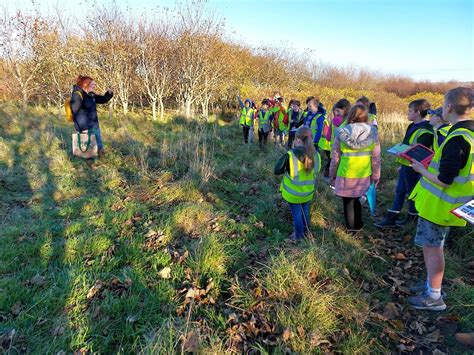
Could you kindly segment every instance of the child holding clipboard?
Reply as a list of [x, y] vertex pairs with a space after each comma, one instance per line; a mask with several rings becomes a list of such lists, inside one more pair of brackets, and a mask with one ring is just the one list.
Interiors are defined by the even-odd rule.
[[443, 109], [443, 117], [452, 124], [446, 139], [436, 152], [428, 168], [417, 162], [412, 163], [413, 170], [422, 176], [409, 198], [414, 201], [420, 217], [418, 221], [415, 242], [419, 246], [423, 247], [423, 253], [427, 274], [427, 280], [411, 288], [411, 292], [421, 294], [408, 298], [408, 303], [416, 309], [440, 311], [446, 309], [441, 292], [441, 287], [445, 267], [443, 246], [451, 226], [463, 227], [467, 222], [451, 212], [474, 198], [474, 122], [470, 115], [472, 111], [474, 98], [474, 90], [470, 88], [459, 87], [446, 92]]
[[[406, 198], [410, 194], [420, 178], [419, 174], [411, 168], [410, 161], [401, 157], [396, 159], [401, 165], [398, 175], [394, 201], [393, 200], [392, 208], [388, 210], [384, 217], [381, 221], [375, 223], [375, 226], [381, 228], [391, 228], [400, 226], [410, 222], [415, 222], [417, 218], [418, 214], [413, 201], [408, 201], [408, 217], [403, 221], [398, 220]], [[425, 118], [428, 114], [428, 110], [430, 109], [430, 105], [428, 101], [424, 99], [419, 99], [411, 102], [408, 106], [408, 111], [407, 116], [408, 120], [412, 122], [408, 127], [402, 143], [406, 145], [412, 146], [417, 144], [421, 144], [427, 148], [431, 148], [433, 143], [433, 129], [430, 124]]]

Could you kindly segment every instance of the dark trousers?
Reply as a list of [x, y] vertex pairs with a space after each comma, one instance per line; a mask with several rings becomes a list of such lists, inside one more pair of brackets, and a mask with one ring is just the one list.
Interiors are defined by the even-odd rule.
[[[391, 210], [393, 211], [400, 212], [402, 209], [407, 196], [409, 196], [418, 182], [420, 178], [420, 174], [416, 172], [410, 167], [402, 165], [399, 171], [397, 183], [396, 188], [395, 196]], [[411, 214], [417, 214], [414, 201], [408, 200], [408, 212]]]
[[288, 137], [287, 148], [290, 149], [292, 148], [293, 142], [295, 138], [295, 131], [291, 131], [291, 129], [288, 134]]
[[260, 147], [263, 147], [263, 144], [267, 144], [267, 143], [269, 132], [264, 132], [263, 128], [258, 130], [258, 135], [259, 143]]
[[359, 198], [342, 197], [344, 208], [344, 215], [347, 229], [353, 231], [358, 230], [363, 228], [362, 213], [362, 207]]
[[324, 157], [325, 161], [323, 170], [324, 174], [324, 177], [329, 177], [329, 172], [331, 160], [331, 152], [327, 150], [322, 150]]
[[244, 142], [247, 143], [248, 143], [249, 132], [250, 128], [249, 126], [243, 125], [242, 128], [243, 128], [243, 132]]
[[297, 204], [289, 203], [289, 204], [293, 219], [293, 226], [295, 234], [295, 239], [300, 239], [304, 238], [304, 233], [309, 232], [310, 208], [310, 201], [302, 204]]

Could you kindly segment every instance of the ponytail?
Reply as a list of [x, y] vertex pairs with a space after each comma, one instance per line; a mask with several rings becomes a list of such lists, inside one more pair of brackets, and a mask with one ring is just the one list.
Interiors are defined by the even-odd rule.
[[314, 145], [312, 141], [312, 132], [310, 128], [305, 126], [301, 126], [296, 132], [295, 139], [299, 139], [303, 142], [304, 152], [304, 159], [303, 163], [306, 171], [308, 172], [314, 169], [315, 162], [314, 159], [316, 152]]

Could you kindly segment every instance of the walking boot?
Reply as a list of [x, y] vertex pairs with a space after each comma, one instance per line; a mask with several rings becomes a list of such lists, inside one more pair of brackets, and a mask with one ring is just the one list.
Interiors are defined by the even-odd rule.
[[379, 228], [393, 228], [397, 227], [397, 223], [396, 222], [399, 216], [399, 212], [395, 212], [389, 210], [381, 221], [374, 223], [375, 226]]

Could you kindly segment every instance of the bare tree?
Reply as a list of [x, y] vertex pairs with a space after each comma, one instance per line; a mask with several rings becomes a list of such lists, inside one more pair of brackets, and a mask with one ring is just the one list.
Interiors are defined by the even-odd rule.
[[145, 91], [147, 97], [151, 103], [153, 120], [157, 119], [157, 105], [159, 106], [160, 114], [161, 120], [164, 115], [164, 98], [171, 93], [171, 82], [173, 74], [172, 55], [174, 49], [173, 44], [168, 35], [166, 27], [153, 25], [148, 26], [144, 24], [140, 27], [139, 42], [139, 62], [137, 70]]
[[128, 114], [132, 83], [135, 77], [137, 64], [137, 48], [136, 43], [137, 37], [137, 33], [132, 20], [128, 18], [116, 7], [108, 8], [104, 7], [97, 10], [96, 15], [90, 19], [90, 28], [87, 32], [87, 36], [86, 40], [90, 40], [95, 46], [93, 53], [97, 67], [97, 76], [105, 83], [114, 87], [118, 101], [120, 102], [124, 114]]
[[0, 52], [3, 59], [2, 63], [5, 82], [11, 91], [19, 91], [24, 110], [26, 109], [29, 99], [33, 93], [37, 91], [38, 85], [35, 77], [38, 73], [43, 63], [43, 56], [44, 50], [40, 47], [44, 44], [40, 39], [48, 31], [47, 21], [36, 15], [28, 15], [19, 11], [11, 16], [5, 8], [0, 23]]
[[[213, 83], [209, 69], [208, 53], [212, 47], [213, 40], [221, 37], [222, 23], [216, 20], [208, 10], [205, 1], [197, 1], [189, 4], [178, 11], [180, 21], [178, 23], [176, 29], [176, 43], [177, 47], [175, 52], [176, 76], [176, 82], [177, 92], [176, 99], [179, 105], [182, 109], [187, 117], [191, 117], [194, 112], [194, 106], [202, 97], [206, 88], [210, 88]], [[208, 102], [209, 96], [204, 102], [204, 106], [208, 107]]]

